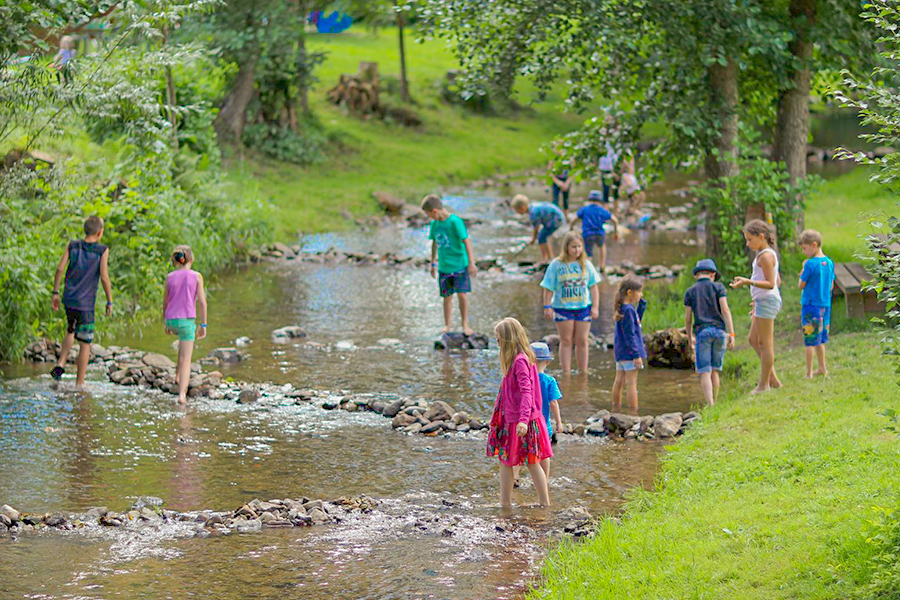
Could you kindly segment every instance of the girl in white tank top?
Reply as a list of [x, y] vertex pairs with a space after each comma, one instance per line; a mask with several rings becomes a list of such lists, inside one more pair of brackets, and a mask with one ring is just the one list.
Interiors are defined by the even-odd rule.
[[753, 303], [753, 314], [749, 338], [749, 342], [760, 358], [761, 368], [760, 376], [757, 386], [751, 393], [755, 394], [782, 386], [774, 368], [774, 321], [781, 308], [782, 301], [779, 289], [780, 282], [778, 257], [773, 249], [774, 237], [770, 227], [763, 221], [755, 220], [746, 224], [743, 231], [747, 247], [757, 255], [753, 261], [751, 278], [735, 277], [731, 284], [732, 289], [749, 286]]

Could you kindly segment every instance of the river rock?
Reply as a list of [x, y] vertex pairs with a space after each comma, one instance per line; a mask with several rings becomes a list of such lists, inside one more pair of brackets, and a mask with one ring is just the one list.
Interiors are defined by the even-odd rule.
[[433, 421], [422, 427], [421, 433], [426, 434], [435, 432], [440, 431], [443, 427], [445, 423], [444, 421]]
[[43, 522], [43, 515], [29, 514], [21, 517], [22, 522], [23, 522], [27, 525], [34, 526], [39, 524]]
[[669, 413], [657, 416], [654, 420], [654, 433], [657, 438], [673, 437], [677, 434], [681, 427], [682, 421], [682, 417], [681, 413]]
[[378, 345], [387, 347], [396, 348], [402, 347], [403, 343], [401, 340], [393, 338], [382, 338], [376, 342]]
[[471, 350], [474, 349], [486, 349], [490, 346], [487, 336], [477, 333], [467, 336], [462, 333], [444, 333], [435, 341], [434, 346], [436, 350], [461, 349]]
[[235, 530], [239, 533], [246, 533], [257, 532], [262, 529], [262, 522], [258, 519], [249, 519], [251, 520], [239, 521], [235, 526]]
[[260, 393], [257, 389], [253, 388], [246, 388], [241, 391], [238, 399], [238, 403], [243, 404], [249, 404], [258, 401], [260, 397]]
[[469, 417], [466, 412], [461, 411], [453, 414], [451, 421], [454, 425], [460, 425], [464, 423], [468, 423]]
[[122, 384], [128, 376], [128, 371], [124, 369], [119, 369], [114, 371], [110, 372], [109, 377], [110, 381], [117, 384]]
[[377, 202], [385, 212], [391, 215], [400, 215], [403, 211], [404, 205], [405, 203], [388, 193], [383, 191], [376, 191], [372, 193]]
[[403, 432], [412, 434], [416, 434], [421, 432], [423, 426], [420, 422], [416, 422], [412, 424], [403, 428]]
[[102, 507], [94, 507], [88, 510], [84, 517], [90, 520], [96, 520], [104, 516], [109, 512], [106, 506]]
[[383, 414], [386, 407], [386, 403], [381, 401], [374, 401], [369, 404], [370, 410], [379, 414]]
[[640, 418], [639, 428], [638, 433], [641, 435], [645, 434], [653, 425], [654, 421], [654, 417], [649, 415], [645, 415]]
[[449, 404], [443, 401], [434, 401], [428, 408], [422, 416], [428, 421], [442, 420], [440, 421], [448, 420], [447, 421], [451, 420], [455, 412]]
[[583, 425], [578, 425], [573, 428], [573, 434], [581, 436], [585, 435], [586, 431], [586, 427]]
[[307, 337], [307, 332], [298, 326], [284, 326], [272, 331], [271, 334], [273, 338], [292, 339], [303, 338]]
[[110, 350], [101, 345], [96, 343], [92, 343], [91, 347], [91, 351], [92, 357], [97, 359], [104, 360], [112, 358], [113, 354]]
[[330, 521], [330, 517], [320, 508], [314, 508], [308, 512], [308, 515], [312, 522], [312, 523], [317, 525], [326, 523]]
[[67, 520], [66, 516], [59, 512], [55, 512], [45, 516], [43, 520], [45, 525], [52, 527], [58, 527], [65, 524]]
[[603, 422], [601, 420], [600, 422], [596, 422], [589, 425], [587, 427], [584, 431], [588, 434], [596, 436], [603, 436], [607, 435], [607, 430]]
[[411, 415], [405, 413], [401, 413], [392, 418], [392, 428], [397, 429], [402, 427], [406, 427], [413, 424], [413, 423], [417, 423], [417, 418]]
[[149, 507], [158, 508], [162, 506], [165, 502], [164, 500], [158, 497], [150, 496], [142, 496], [133, 502], [132, 506], [132, 510], [139, 510], [144, 507]]
[[638, 422], [638, 418], [633, 416], [627, 415], [620, 413], [612, 413], [609, 418], [609, 429], [624, 432], [629, 430]]
[[477, 431], [483, 429], [487, 426], [478, 419], [470, 419], [468, 423], [472, 431]]
[[554, 353], [558, 352], [559, 347], [560, 343], [560, 338], [558, 334], [548, 334], [542, 338], [542, 341], [547, 344], [551, 351]]
[[404, 406], [404, 402], [401, 400], [397, 400], [385, 406], [382, 413], [384, 417], [392, 418], [396, 416]]
[[281, 253], [283, 257], [290, 259], [295, 257], [295, 253], [292, 248], [285, 244], [281, 242], [275, 242], [272, 246], [274, 250]]
[[700, 414], [695, 411], [691, 411], [682, 415], [682, 426], [687, 425], [696, 420], [700, 420]]
[[236, 348], [226, 347], [218, 348], [211, 351], [208, 355], [209, 357], [218, 359], [220, 361], [226, 363], [235, 363], [240, 362], [244, 358]]
[[606, 423], [609, 421], [611, 414], [607, 409], [602, 409], [587, 419], [586, 423], [602, 422]]
[[234, 343], [236, 347], [244, 347], [249, 345], [253, 342], [248, 336], [242, 336], [235, 339]]
[[20, 512], [5, 503], [4, 505], [0, 506], [0, 515], [6, 516], [10, 521], [14, 522], [20, 520]]
[[4, 527], [8, 527], [12, 526], [12, 520], [8, 517], [6, 515], [0, 514], [0, 525], [3, 525]]
[[333, 410], [337, 409], [340, 405], [341, 397], [329, 397], [322, 403], [322, 408], [326, 410]]
[[335, 343], [334, 347], [336, 351], [345, 352], [349, 352], [356, 351], [358, 348], [352, 340], [342, 340]]
[[469, 424], [467, 423], [463, 423], [456, 426], [456, 431], [459, 433], [464, 433], [468, 432], [471, 428]]
[[147, 353], [142, 358], [142, 362], [149, 367], [164, 369], [174, 369], [176, 366], [175, 362], [169, 358], [161, 354], [155, 353]]
[[359, 410], [359, 408], [355, 401], [348, 401], [343, 407], [343, 409], [347, 412], [355, 412]]

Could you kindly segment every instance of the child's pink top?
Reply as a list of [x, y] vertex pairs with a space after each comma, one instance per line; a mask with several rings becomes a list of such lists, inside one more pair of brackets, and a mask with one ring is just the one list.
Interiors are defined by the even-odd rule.
[[541, 416], [541, 396], [538, 371], [536, 365], [532, 364], [526, 354], [520, 353], [515, 358], [512, 365], [502, 381], [497, 401], [503, 412], [504, 420], [503, 425], [526, 423]]
[[196, 299], [199, 273], [190, 269], [176, 269], [167, 276], [166, 286], [168, 295], [168, 302], [165, 312], [165, 319], [196, 318]]

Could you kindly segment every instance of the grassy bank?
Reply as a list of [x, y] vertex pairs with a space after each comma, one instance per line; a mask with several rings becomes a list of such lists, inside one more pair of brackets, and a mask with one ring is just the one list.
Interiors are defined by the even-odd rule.
[[[576, 128], [585, 117], [561, 113], [562, 95], [554, 95], [543, 103], [507, 114], [491, 116], [478, 115], [444, 103], [438, 98], [438, 86], [445, 73], [457, 64], [451, 52], [440, 39], [417, 45], [410, 33], [406, 40], [410, 92], [416, 104], [410, 107], [423, 119], [423, 126], [415, 129], [347, 115], [325, 100], [325, 91], [335, 85], [341, 73], [356, 73], [359, 61], [376, 61], [382, 78], [396, 77], [399, 71], [396, 29], [385, 29], [377, 35], [357, 33], [310, 36], [310, 49], [329, 53], [325, 62], [316, 72], [320, 82], [310, 94], [311, 107], [321, 124], [342, 149], [332, 151], [325, 163], [304, 168], [255, 157], [229, 162], [231, 182], [239, 189], [258, 192], [268, 199], [278, 235], [292, 238], [297, 230], [316, 232], [348, 227], [343, 210], [362, 215], [374, 211], [373, 190], [384, 190], [411, 201], [442, 186], [458, 184], [497, 173], [541, 165], [545, 161], [538, 148], [556, 136]], [[521, 85], [519, 102], [528, 102], [532, 90]], [[390, 103], [397, 104], [395, 97], [389, 96]]]
[[900, 446], [896, 435], [884, 430], [890, 421], [877, 413], [897, 405], [894, 369], [868, 335], [837, 336], [830, 346], [831, 378], [810, 381], [803, 378], [803, 349], [778, 344], [778, 363], [785, 387], [755, 399], [747, 397], [758, 363], [748, 350], [734, 354], [744, 365], [739, 378], [726, 380], [721, 403], [703, 412], [703, 423], [667, 451], [653, 491], [634, 491], [623, 517], [604, 521], [595, 538], [584, 543], [564, 545], [546, 561], [542, 585], [530, 598], [757, 598], [849, 598], [872, 578], [872, 559], [879, 547], [871, 523], [897, 504]]

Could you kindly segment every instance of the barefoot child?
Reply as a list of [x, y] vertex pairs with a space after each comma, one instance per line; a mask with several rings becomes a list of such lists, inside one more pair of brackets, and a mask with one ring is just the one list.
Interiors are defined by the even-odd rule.
[[774, 237], [768, 224], [760, 220], [752, 220], [744, 226], [743, 233], [747, 247], [756, 254], [752, 264], [752, 278], [735, 277], [731, 284], [732, 289], [750, 285], [753, 310], [749, 342], [759, 356], [761, 363], [761, 372], [757, 386], [751, 393], [756, 394], [781, 386], [774, 367], [774, 321], [782, 306], [782, 301], [779, 289], [781, 282], [778, 259], [774, 249]]
[[54, 278], [51, 307], [58, 311], [60, 304], [59, 286], [65, 272], [65, 288], [62, 302], [65, 308], [68, 326], [58, 362], [50, 374], [53, 379], [59, 381], [64, 373], [69, 353], [76, 339], [80, 345], [77, 363], [76, 388], [83, 389], [86, 370], [90, 359], [95, 323], [94, 315], [98, 280], [102, 283], [107, 300], [106, 315], [110, 317], [112, 308], [111, 285], [108, 273], [109, 248], [100, 243], [104, 232], [103, 220], [97, 216], [89, 216], [84, 223], [85, 239], [70, 241], [62, 255]]
[[541, 261], [546, 263], [552, 259], [552, 251], [550, 247], [550, 238], [562, 225], [566, 221], [563, 212], [554, 204], [543, 202], [530, 203], [526, 195], [518, 194], [511, 200], [511, 207], [516, 213], [522, 215], [527, 214], [534, 229], [532, 238], [528, 244], [538, 243], [541, 251]]
[[[548, 165], [548, 174], [551, 179], [552, 187], [552, 203], [562, 209], [565, 218], [568, 220], [569, 198], [572, 181], [570, 177], [568, 168], [564, 168], [558, 173], [555, 168], [556, 166], [555, 161], [551, 161]], [[562, 197], [562, 202], [560, 202], [560, 194]]]
[[550, 263], [540, 284], [543, 289], [544, 313], [547, 318], [554, 320], [560, 339], [559, 353], [562, 370], [566, 376], [571, 370], [573, 342], [579, 371], [586, 371], [588, 363], [588, 345], [591, 321], [599, 317], [599, 287], [600, 277], [593, 265], [586, 258], [583, 241], [579, 232], [571, 231], [563, 239], [563, 249], [560, 255]]
[[463, 334], [467, 336], [472, 335], [473, 331], [468, 324], [469, 294], [471, 290], [470, 276], [475, 278], [477, 271], [471, 244], [465, 225], [461, 218], [452, 214], [444, 207], [440, 198], [435, 195], [427, 195], [423, 200], [421, 208], [431, 220], [428, 239], [432, 240], [430, 272], [433, 278], [438, 274], [440, 294], [443, 300], [444, 333], [450, 332], [452, 312], [452, 296], [457, 294]]
[[605, 222], [610, 221], [614, 226], [613, 240], [615, 240], [618, 233], [618, 219], [606, 208], [601, 205], [603, 196], [599, 190], [593, 190], [588, 194], [587, 204], [578, 210], [575, 219], [572, 223], [572, 229], [579, 220], [582, 222], [582, 235], [587, 255], [593, 259], [593, 246], [599, 247], [598, 261], [594, 264], [602, 272], [606, 270], [607, 252], [605, 244]]
[[612, 391], [612, 406], [621, 406], [622, 388], [626, 387], [628, 404], [635, 411], [638, 406], [637, 374], [644, 366], [643, 362], [647, 356], [643, 340], [641, 321], [646, 307], [646, 301], [642, 298], [643, 283], [640, 278], [630, 275], [623, 279], [616, 294], [614, 318], [616, 325], [614, 344], [614, 355], [616, 363], [616, 375]]
[[726, 344], [729, 350], [734, 348], [735, 337], [732, 317], [727, 301], [727, 292], [724, 286], [718, 282], [719, 276], [715, 262], [711, 259], [703, 259], [698, 261], [693, 271], [696, 282], [685, 294], [685, 329], [689, 334], [689, 348], [694, 357], [695, 367], [700, 378], [702, 391], [707, 405], [712, 406], [717, 399], [720, 385], [719, 372], [722, 371]]
[[[207, 305], [202, 274], [192, 270], [193, 256], [190, 246], [180, 245], [174, 249], [171, 260], [175, 268], [167, 277], [163, 306], [166, 334], [177, 335], [179, 339], [179, 352], [176, 370], [176, 382], [178, 386], [178, 403], [183, 405], [186, 401], [190, 378], [191, 358], [195, 337], [202, 340], [207, 334]], [[200, 331], [196, 332], [197, 305], [199, 305], [200, 321]]]
[[[548, 345], [543, 342], [532, 342], [531, 348], [535, 355], [536, 365], [539, 375], [542, 404], [542, 413], [552, 444], [556, 443], [556, 433], [552, 427], [550, 418], [552, 413], [556, 426], [556, 431], [562, 431], [562, 422], [558, 402], [562, 397], [557, 380], [552, 376], [544, 372], [552, 358], [552, 354]], [[540, 462], [549, 485], [550, 467], [550, 458]], [[514, 475], [514, 487], [518, 487], [520, 466], [513, 467]]]
[[507, 318], [497, 323], [494, 330], [500, 349], [501, 367], [504, 375], [491, 419], [487, 445], [487, 457], [498, 456], [500, 463], [500, 503], [503, 508], [510, 508], [514, 477], [513, 467], [525, 464], [531, 474], [540, 505], [546, 506], [550, 504], [547, 480], [542, 462], [552, 457], [551, 444], [541, 411], [540, 383], [534, 354], [528, 341], [528, 337], [522, 325], [515, 318]]
[[801, 304], [801, 323], [803, 328], [806, 353], [807, 378], [813, 378], [812, 368], [814, 355], [818, 358], [818, 370], [815, 375], [826, 376], [825, 345], [828, 340], [831, 312], [831, 302], [835, 275], [833, 261], [822, 252], [822, 238], [820, 233], [814, 230], [806, 230], [801, 233], [799, 240], [802, 251], [807, 258], [804, 262], [798, 285], [802, 291]]

